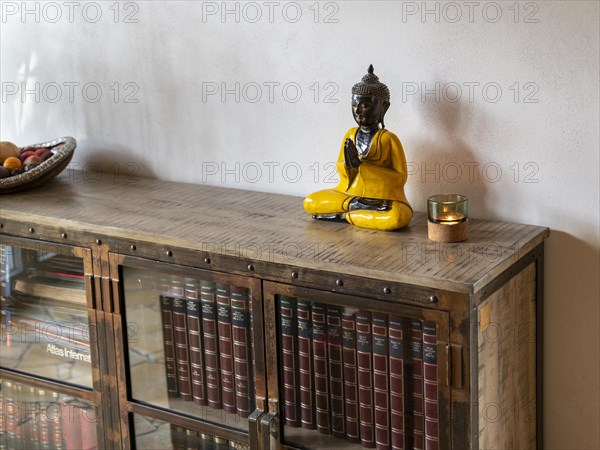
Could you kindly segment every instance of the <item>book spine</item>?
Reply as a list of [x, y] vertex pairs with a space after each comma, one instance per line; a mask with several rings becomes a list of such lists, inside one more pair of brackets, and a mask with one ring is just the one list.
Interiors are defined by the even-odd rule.
[[373, 375], [374, 397], [375, 429], [375, 436], [376, 448], [379, 450], [388, 450], [391, 448], [390, 443], [390, 431], [389, 414], [390, 410], [389, 401], [389, 374], [388, 361], [389, 353], [388, 330], [388, 315], [380, 313], [372, 313], [372, 335], [373, 357]]
[[173, 325], [175, 348], [177, 364], [177, 377], [179, 393], [181, 398], [186, 401], [193, 401], [190, 373], [190, 367], [188, 347], [188, 337], [186, 320], [187, 316], [186, 305], [184, 298], [178, 297], [172, 297], [173, 321]]
[[72, 404], [62, 401], [60, 403], [61, 416], [63, 427], [63, 435], [66, 450], [82, 449], [81, 434], [81, 416], [78, 409], [76, 410]]
[[300, 410], [302, 427], [309, 429], [316, 429], [316, 424], [314, 402], [313, 375], [312, 341], [311, 310], [311, 302], [298, 298], [297, 303], [298, 346], [298, 360], [299, 372], [300, 394]]
[[172, 299], [171, 297], [164, 295], [160, 295], [160, 303], [162, 324], [165, 361], [167, 383], [168, 397], [175, 398], [179, 396], [177, 377], [177, 365], [173, 330]]
[[375, 448], [375, 436], [373, 396], [372, 359], [371, 312], [359, 311], [356, 314], [357, 361], [358, 373], [359, 403], [360, 431], [361, 443], [362, 447]]
[[281, 336], [282, 370], [284, 410], [284, 420], [286, 425], [294, 427], [301, 426], [300, 412], [299, 407], [300, 405], [298, 397], [299, 391], [298, 355], [297, 350], [298, 330], [296, 310], [296, 299], [291, 297], [279, 296], [279, 302], [280, 322]]
[[221, 390], [222, 406], [225, 411], [230, 412], [236, 412], [235, 397], [235, 387], [234, 364], [232, 339], [231, 308], [230, 291], [228, 286], [217, 283], [216, 290], [217, 313], [218, 325], [218, 345], [220, 366], [221, 382]]
[[187, 445], [186, 439], [185, 428], [172, 424], [170, 425], [171, 433], [171, 441], [173, 450], [186, 450]]
[[40, 404], [41, 410], [39, 418], [39, 443], [41, 449], [49, 449], [51, 445], [50, 418], [48, 412], [50, 408], [50, 404], [48, 403], [49, 396], [46, 391], [40, 389], [38, 392], [38, 396], [40, 400]]
[[2, 413], [0, 418], [3, 423], [3, 428], [5, 431], [5, 444], [8, 449], [16, 448], [16, 429], [18, 421], [18, 412], [19, 408], [14, 397], [15, 391], [13, 382], [8, 380], [2, 380], [2, 392], [3, 406]]
[[78, 408], [78, 413], [80, 417], [81, 429], [82, 450], [93, 450], [97, 449], [97, 418], [99, 413], [100, 412], [91, 406], [85, 407]]
[[63, 423], [62, 416], [60, 412], [60, 407], [58, 401], [58, 393], [52, 391], [51, 396], [51, 400], [50, 407], [46, 409], [46, 413], [52, 415], [49, 419], [50, 427], [50, 432], [51, 448], [54, 450], [60, 450], [64, 449], [63, 442], [63, 429], [62, 427]]
[[199, 433], [196, 431], [187, 429], [185, 430], [186, 438], [186, 450], [197, 450], [199, 445]]
[[326, 305], [314, 302], [311, 310], [312, 326], [312, 337], [314, 385], [317, 430], [323, 434], [330, 434], [330, 423], [329, 418], [330, 414], [329, 397], [328, 367], [326, 317]]
[[422, 336], [422, 323], [418, 320], [412, 320], [410, 326], [410, 339], [409, 337], [411, 351], [412, 395], [413, 422], [412, 426], [413, 430], [413, 446], [414, 450], [424, 450], [424, 410], [423, 387], [423, 359]]
[[423, 359], [424, 401], [425, 431], [425, 450], [438, 450], [439, 446], [439, 440], [438, 393], [437, 358], [437, 336], [436, 323], [427, 321], [423, 323]]
[[206, 378], [206, 388], [208, 405], [217, 409], [221, 409], [221, 394], [219, 364], [218, 352], [217, 329], [217, 315], [214, 283], [202, 281], [201, 286], [202, 324], [204, 351]]
[[405, 431], [405, 391], [404, 368], [405, 338], [404, 322], [402, 318], [390, 314], [388, 323], [389, 343], [389, 362], [390, 384], [390, 417], [391, 439], [391, 446], [393, 450], [406, 450]]
[[346, 438], [345, 424], [344, 401], [344, 388], [342, 344], [342, 316], [341, 307], [333, 305], [327, 305], [327, 350], [329, 366], [329, 380], [331, 411], [331, 429], [332, 433], [335, 437], [342, 438]]
[[201, 313], [200, 314], [201, 307], [197, 283], [191, 282], [186, 284], [185, 294], [186, 300], [187, 325], [189, 349], [190, 367], [190, 374], [193, 400], [196, 404], [203, 405], [207, 404], [204, 381], [204, 370], [202, 340]]
[[360, 443], [359, 411], [358, 394], [358, 380], [357, 365], [356, 342], [356, 324], [355, 311], [350, 308], [345, 308], [342, 317], [343, 360], [344, 370], [344, 383], [346, 439], [351, 442]]
[[235, 399], [236, 411], [239, 416], [246, 418], [251, 412], [251, 399], [252, 395], [250, 390], [252, 374], [250, 371], [250, 363], [251, 359], [250, 350], [250, 320], [248, 306], [249, 308], [249, 292], [247, 288], [231, 287], [231, 321], [233, 352], [233, 357], [235, 380]]

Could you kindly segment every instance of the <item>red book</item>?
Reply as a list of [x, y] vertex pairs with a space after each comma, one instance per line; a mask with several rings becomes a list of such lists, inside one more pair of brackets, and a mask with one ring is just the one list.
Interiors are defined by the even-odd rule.
[[297, 427], [301, 426], [300, 414], [298, 368], [298, 331], [296, 311], [296, 302], [295, 298], [283, 296], [279, 296], [280, 325], [281, 331], [282, 376], [283, 386], [284, 414], [285, 424], [293, 427]]
[[50, 440], [52, 449], [59, 450], [64, 449], [62, 437], [63, 435], [61, 410], [58, 401], [58, 393], [52, 391], [51, 396], [51, 401], [48, 408], [44, 411], [48, 416], [48, 421], [50, 425]]
[[410, 324], [410, 335], [409, 339], [411, 351], [411, 357], [412, 391], [413, 427], [413, 450], [424, 450], [424, 410], [423, 387], [423, 359], [422, 336], [422, 325], [420, 320], [413, 320]]
[[188, 349], [187, 315], [186, 306], [186, 302], [183, 296], [183, 288], [181, 293], [177, 287], [172, 291], [179, 296], [172, 296], [173, 327], [177, 368], [177, 378], [180, 397], [184, 400], [189, 401], [193, 400], [191, 379], [190, 374], [190, 365]]
[[223, 409], [228, 412], [236, 412], [235, 397], [235, 387], [234, 366], [232, 336], [231, 311], [231, 304], [229, 287], [221, 284], [217, 284], [216, 289], [217, 314], [218, 326], [218, 344], [221, 380], [221, 396]]
[[78, 408], [79, 413], [81, 418], [80, 422], [81, 424], [82, 450], [95, 450], [97, 447], [97, 425], [99, 410], [97, 410], [93, 407], [87, 407], [85, 408]]
[[60, 406], [62, 422], [62, 430], [65, 443], [65, 450], [73, 450], [82, 448], [81, 433], [81, 415], [78, 408], [76, 408], [74, 404], [61, 401]]
[[388, 323], [389, 343], [389, 362], [390, 384], [390, 412], [391, 446], [393, 450], [402, 450], [406, 449], [405, 432], [405, 387], [404, 370], [405, 350], [405, 340], [404, 319], [390, 314]]
[[185, 432], [185, 428], [172, 424], [170, 424], [171, 436], [172, 450], [187, 450], [187, 438]]
[[342, 343], [342, 318], [341, 307], [333, 305], [327, 305], [327, 350], [329, 366], [329, 379], [331, 414], [331, 430], [333, 435], [340, 438], [346, 438], [345, 426], [344, 403], [344, 389]]
[[437, 345], [437, 336], [436, 323], [427, 321], [423, 323], [423, 363], [424, 397], [425, 435], [425, 450], [438, 450], [439, 437], [438, 424], [439, 426], [438, 407]]
[[346, 439], [351, 442], [360, 442], [359, 418], [358, 389], [357, 358], [356, 349], [356, 329], [355, 310], [351, 308], [344, 308], [342, 319], [343, 360], [344, 370], [345, 424], [346, 428]]
[[185, 290], [188, 338], [190, 365], [190, 375], [192, 387], [192, 393], [193, 401], [200, 405], [207, 405], [204, 381], [204, 370], [202, 340], [201, 315], [201, 306], [199, 297], [198, 286], [197, 282], [190, 282], [186, 284]]
[[214, 283], [207, 281], [201, 281], [202, 324], [204, 351], [204, 355], [206, 378], [206, 388], [208, 405], [217, 409], [221, 409], [221, 393], [219, 363], [218, 352], [217, 329], [217, 315]]
[[372, 347], [371, 324], [371, 313], [367, 311], [357, 311], [356, 316], [357, 358], [358, 376], [360, 431], [361, 443], [363, 447], [371, 448], [375, 448], [375, 434], [374, 413], [373, 396]]
[[328, 370], [326, 315], [326, 306], [321, 303], [313, 303], [311, 311], [312, 325], [312, 338], [314, 383], [316, 414], [316, 420], [317, 430], [323, 434], [330, 434], [330, 426], [329, 415], [330, 417]]
[[389, 352], [388, 329], [388, 316], [385, 314], [372, 312], [372, 335], [373, 357], [374, 410], [375, 416], [375, 436], [376, 448], [379, 450], [388, 450], [391, 448], [390, 443], [390, 430], [389, 415], [390, 411], [389, 400], [389, 373], [388, 362]]
[[178, 397], [179, 395], [177, 380], [177, 365], [173, 329], [172, 302], [172, 298], [168, 296], [162, 295], [160, 297], [160, 302], [162, 325], [166, 373], [168, 396], [174, 398]]
[[[46, 391], [39, 389], [38, 392], [38, 397], [40, 400], [40, 405], [41, 411], [39, 417], [39, 440], [40, 448], [45, 449], [51, 447], [51, 439], [50, 422], [50, 418], [46, 411], [50, 408], [50, 404], [48, 400], [51, 396]], [[8, 431], [10, 434], [10, 429]], [[8, 429], [8, 423], [7, 426]]]
[[242, 417], [248, 417], [251, 411], [252, 401], [253, 396], [250, 390], [252, 374], [251, 372], [250, 337], [250, 322], [248, 306], [249, 302], [249, 292], [247, 288], [231, 287], [231, 321], [233, 352], [235, 383], [235, 401], [237, 414]]
[[309, 429], [316, 429], [316, 423], [314, 401], [313, 376], [312, 339], [311, 310], [311, 304], [308, 300], [298, 299], [297, 304], [298, 345], [298, 360], [299, 372], [300, 394], [300, 410], [302, 427]]

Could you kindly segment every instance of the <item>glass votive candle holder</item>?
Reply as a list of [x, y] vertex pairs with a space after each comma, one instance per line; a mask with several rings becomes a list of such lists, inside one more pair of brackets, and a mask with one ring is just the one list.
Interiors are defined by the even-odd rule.
[[427, 201], [428, 217], [428, 236], [430, 240], [441, 242], [461, 242], [467, 239], [468, 235], [468, 198], [459, 194], [438, 194], [429, 197]]

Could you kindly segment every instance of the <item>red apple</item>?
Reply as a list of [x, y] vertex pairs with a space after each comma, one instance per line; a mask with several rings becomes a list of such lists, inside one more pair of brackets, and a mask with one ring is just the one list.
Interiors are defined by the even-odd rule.
[[36, 155], [36, 153], [31, 151], [26, 151], [22, 153], [21, 152], [20, 158], [23, 163], [29, 156]]
[[34, 164], [38, 164], [42, 162], [41, 158], [38, 156], [34, 154], [25, 159], [23, 163], [24, 163], [24, 166], [28, 166]]

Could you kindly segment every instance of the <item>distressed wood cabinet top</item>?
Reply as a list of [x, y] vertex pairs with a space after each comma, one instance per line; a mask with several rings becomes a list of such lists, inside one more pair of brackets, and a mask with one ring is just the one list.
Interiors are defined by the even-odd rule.
[[208, 186], [159, 181], [153, 179], [120, 177], [117, 181], [112, 173], [94, 174], [94, 179], [83, 177], [81, 172], [67, 171], [44, 187], [25, 192], [0, 196], [0, 218], [79, 231], [111, 235], [115, 237], [240, 257], [260, 261], [290, 265], [300, 268], [329, 271], [386, 281], [398, 282], [468, 293], [476, 292], [546, 238], [550, 231], [544, 227], [485, 220], [470, 219], [469, 240], [456, 244], [441, 244], [427, 240], [427, 214], [417, 212], [407, 229], [394, 232], [385, 232], [358, 228], [345, 223], [314, 221], [303, 211], [302, 198], [290, 196]]

